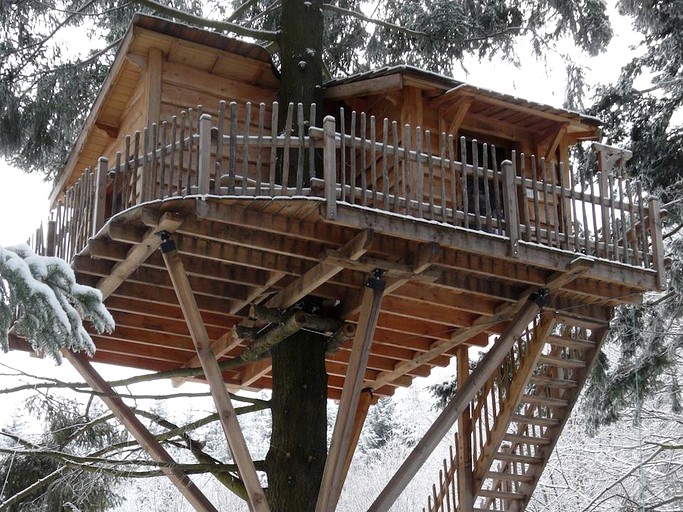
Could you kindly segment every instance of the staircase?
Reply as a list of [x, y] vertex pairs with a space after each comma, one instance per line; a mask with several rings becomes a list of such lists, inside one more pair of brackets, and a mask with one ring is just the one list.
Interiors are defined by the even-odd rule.
[[515, 511], [524, 510], [576, 401], [608, 328], [543, 313], [516, 340], [513, 348], [495, 373], [490, 376], [459, 421], [454, 443], [439, 475], [438, 483], [434, 484], [424, 512]]

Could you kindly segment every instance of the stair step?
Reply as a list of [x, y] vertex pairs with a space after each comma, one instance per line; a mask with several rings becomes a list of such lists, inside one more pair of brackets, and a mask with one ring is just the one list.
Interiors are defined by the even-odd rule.
[[595, 343], [589, 340], [568, 338], [559, 336], [548, 336], [547, 342], [553, 345], [576, 349], [584, 351], [586, 350], [590, 350], [595, 348]]
[[535, 395], [523, 395], [521, 399], [523, 403], [542, 405], [556, 408], [567, 407], [570, 403], [564, 399], [546, 397]]
[[529, 380], [530, 383], [537, 385], [546, 386], [556, 388], [573, 388], [578, 386], [577, 382], [573, 380], [567, 379], [554, 378], [546, 376], [536, 375], [532, 375]]
[[527, 436], [516, 434], [507, 433], [504, 437], [504, 440], [512, 443], [532, 445], [546, 445], [550, 444], [551, 440], [547, 438], [543, 437], [537, 437]]
[[560, 420], [556, 418], [545, 418], [529, 416], [524, 415], [520, 414], [512, 414], [512, 421], [519, 423], [528, 424], [551, 427], [556, 426], [560, 424]]
[[578, 369], [586, 367], [586, 362], [582, 360], [562, 358], [560, 357], [545, 355], [539, 356], [539, 362], [543, 364], [547, 364], [559, 367], [565, 368]]
[[522, 455], [516, 454], [514, 453], [498, 452], [494, 455], [494, 459], [509, 462], [516, 462], [530, 464], [537, 464], [542, 463], [544, 459], [541, 457]]
[[483, 489], [479, 491], [477, 496], [481, 497], [490, 498], [506, 499], [511, 500], [517, 500], [522, 499], [526, 496], [520, 493], [501, 491], [487, 490]]
[[530, 483], [535, 480], [534, 476], [495, 471], [488, 471], [485, 476], [485, 478], [500, 481], [504, 480], [525, 483]]

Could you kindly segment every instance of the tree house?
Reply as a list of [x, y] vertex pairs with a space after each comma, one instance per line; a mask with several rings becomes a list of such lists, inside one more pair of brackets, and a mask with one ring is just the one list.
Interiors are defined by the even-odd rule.
[[[305, 327], [327, 335], [328, 396], [341, 404], [316, 510], [334, 511], [364, 415], [374, 401], [456, 359], [458, 387], [455, 396], [369, 510], [385, 512], [450, 428], [456, 425], [453, 449], [429, 497], [428, 510], [524, 510], [605, 337], [614, 306], [641, 301], [642, 293], [663, 287], [663, 255], [659, 203], [620, 172], [628, 154], [596, 144], [604, 165], [597, 180], [586, 183], [569, 171], [568, 149], [578, 142], [600, 140], [598, 119], [474, 87], [453, 79], [409, 67], [386, 68], [326, 83], [324, 104], [310, 107], [276, 104], [279, 80], [268, 53], [259, 46], [140, 14], [133, 21], [52, 194], [53, 213], [47, 231], [36, 236], [36, 250], [70, 260], [80, 282], [99, 287], [117, 324], [114, 334], [96, 337], [95, 361], [156, 371], [178, 370], [178, 379], [207, 379], [218, 402], [229, 443], [255, 510], [268, 510], [222, 381], [231, 389], [261, 390], [272, 385], [269, 349], [284, 333]], [[170, 459], [115, 395], [106, 401], [157, 461]], [[167, 468], [170, 477], [198, 510], [214, 510], [183, 473]], [[82, 355], [67, 356], [96, 390], [111, 391]], [[469, 347], [490, 347], [474, 371], [468, 368]], [[324, 316], [297, 310], [297, 305], [311, 296]]]

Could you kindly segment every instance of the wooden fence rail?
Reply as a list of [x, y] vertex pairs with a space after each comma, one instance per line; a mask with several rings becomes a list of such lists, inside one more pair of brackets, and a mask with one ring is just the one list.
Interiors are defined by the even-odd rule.
[[337, 118], [326, 116], [322, 127], [315, 126], [315, 104], [306, 114], [302, 105], [289, 104], [281, 123], [279, 104], [251, 106], [220, 102], [217, 116], [211, 117], [198, 107], [124, 138], [121, 150], [110, 161], [101, 157], [94, 170], [88, 169], [64, 195], [52, 213], [55, 240], [41, 245], [53, 247], [56, 255], [68, 260], [81, 250], [110, 217], [145, 202], [190, 195], [243, 196], [315, 196], [325, 198], [327, 217], [334, 220], [338, 204], [356, 205], [506, 237], [510, 242], [510, 254], [517, 257], [521, 241], [573, 252], [583, 253], [631, 265], [662, 270], [663, 261], [657, 199], [644, 197], [641, 183], [628, 180], [621, 174], [576, 179], [564, 164], [513, 152], [501, 162], [502, 154], [495, 146], [411, 127], [341, 109]]

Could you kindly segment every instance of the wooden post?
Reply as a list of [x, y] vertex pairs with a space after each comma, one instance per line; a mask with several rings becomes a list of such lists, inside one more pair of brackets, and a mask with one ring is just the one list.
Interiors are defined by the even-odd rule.
[[471, 374], [465, 385], [458, 389], [449, 403], [415, 447], [375, 501], [367, 512], [387, 512], [437, 446], [446, 435], [455, 422], [493, 372], [503, 361], [512, 347], [516, 336], [524, 330], [541, 309], [547, 299], [547, 289], [531, 295], [521, 308], [514, 320], [510, 322], [498, 340]]
[[211, 392], [231, 454], [237, 465], [249, 499], [250, 510], [254, 512], [269, 512], [269, 508], [231, 401], [223, 379], [221, 370], [211, 348], [211, 344], [185, 270], [173, 242], [167, 239], [167, 235], [161, 246], [162, 254], [193, 341], [203, 370], [210, 387]]
[[[652, 239], [653, 265], [657, 273], [657, 284], [660, 290], [666, 289], [666, 275], [664, 261], [664, 252], [662, 232], [662, 225], [660, 211], [660, 202], [658, 198], [654, 196], [650, 196], [648, 200], [650, 231]], [[627, 238], [625, 233], [624, 239]]]
[[174, 460], [117, 394], [113, 388], [98, 374], [83, 354], [72, 352], [64, 348], [61, 353], [74, 367], [93, 390], [100, 394], [101, 399], [147, 452], [153, 460], [165, 464], [159, 469], [168, 476], [172, 482], [196, 510], [202, 512], [217, 512], [217, 510], [184, 472], [178, 469]]
[[104, 225], [105, 217], [106, 191], [107, 186], [108, 160], [106, 157], [99, 157], [95, 179], [95, 192], [93, 209], [92, 228], [91, 236], [95, 236], [99, 230]]
[[[469, 407], [466, 407], [458, 418], [457, 437], [457, 479], [459, 503], [459, 511], [463, 512], [471, 510], [474, 504], [473, 491], [473, 473], [472, 456], [471, 435], [472, 425]], [[457, 387], [460, 388], [465, 385], [469, 377], [469, 347], [463, 344], [458, 347], [457, 358]]]
[[502, 162], [503, 186], [503, 195], [505, 207], [506, 233], [510, 241], [511, 256], [518, 257], [519, 251], [519, 236], [520, 228], [515, 179], [512, 162], [509, 159]]
[[211, 116], [208, 114], [202, 114], [199, 123], [199, 137], [198, 160], [198, 194], [208, 194], [210, 191], [210, 179], [211, 175], [210, 160], [211, 155], [210, 151], [211, 139]]
[[361, 311], [344, 384], [337, 416], [316, 506], [316, 512], [334, 512], [344, 483], [342, 478], [346, 459], [353, 435], [354, 419], [357, 411], [370, 349], [379, 315], [381, 302], [385, 287], [385, 283], [381, 278], [382, 272], [377, 272], [367, 282], [362, 302]]
[[[335, 131], [335, 119], [331, 116], [326, 116], [323, 121], [323, 159], [324, 181], [326, 205], [326, 218], [332, 220], [336, 219], [337, 214], [336, 195], [336, 154]], [[340, 170], [343, 174], [344, 169]]]

